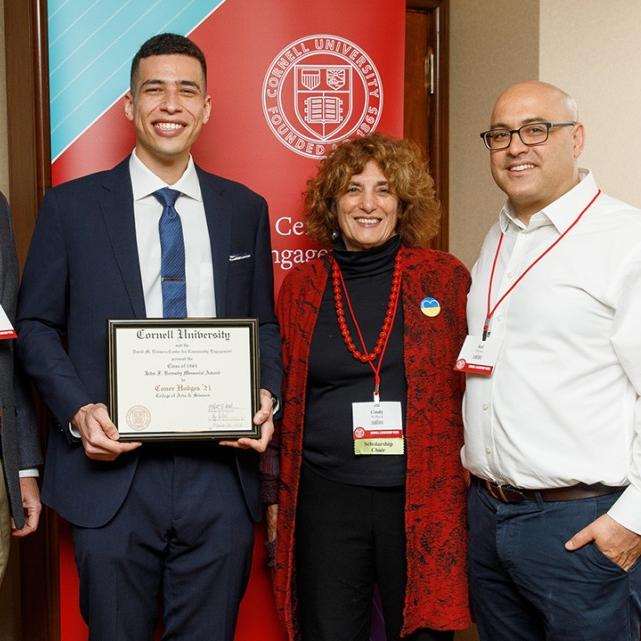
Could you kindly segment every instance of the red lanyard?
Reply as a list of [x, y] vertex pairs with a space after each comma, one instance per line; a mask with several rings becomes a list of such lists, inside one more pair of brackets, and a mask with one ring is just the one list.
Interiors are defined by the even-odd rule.
[[[342, 311], [342, 306], [336, 298], [336, 285], [334, 289], [338, 323], [349, 351], [356, 359], [367, 363], [373, 371], [375, 380], [374, 395], [374, 402], [378, 403], [380, 399], [380, 373], [384, 357], [396, 316], [400, 295], [400, 279], [401, 275], [400, 262], [400, 256], [397, 255], [388, 306], [388, 311], [374, 352], [368, 354], [363, 335], [355, 315], [341, 270], [336, 261], [333, 259], [332, 270], [333, 276], [337, 275], [342, 287], [342, 291], [354, 325], [358, 335], [364, 354], [360, 354], [353, 345]], [[372, 362], [378, 349], [378, 342], [381, 343], [378, 362], [375, 367]]]
[[495, 269], [505, 233], [501, 232], [491, 270], [490, 279], [488, 290], [486, 319], [483, 328], [483, 335], [482, 339], [485, 341], [490, 334], [489, 329], [490, 321], [496, 310], [505, 299], [514, 289], [529, 271], [564, 238], [569, 232], [579, 221], [596, 200], [601, 193], [600, 188], [595, 195], [564, 232], [549, 246], [525, 269], [508, 289], [503, 294], [492, 307], [491, 302], [492, 286], [494, 277]]

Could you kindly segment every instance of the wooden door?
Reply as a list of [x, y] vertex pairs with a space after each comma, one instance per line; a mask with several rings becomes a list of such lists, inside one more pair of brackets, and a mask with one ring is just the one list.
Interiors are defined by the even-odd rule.
[[404, 99], [404, 135], [416, 142], [425, 152], [430, 172], [435, 181], [437, 195], [442, 207], [441, 225], [439, 233], [432, 241], [432, 247], [446, 251], [448, 247], [449, 226], [448, 217], [448, 53], [448, 0], [407, 0]]

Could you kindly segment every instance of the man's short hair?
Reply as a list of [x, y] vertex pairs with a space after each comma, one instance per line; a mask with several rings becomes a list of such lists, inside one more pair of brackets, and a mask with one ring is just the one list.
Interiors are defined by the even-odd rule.
[[133, 93], [134, 89], [134, 81], [141, 59], [149, 57], [163, 55], [185, 55], [196, 59], [200, 64], [205, 82], [205, 86], [207, 79], [207, 68], [205, 56], [200, 48], [189, 39], [181, 35], [170, 33], [163, 33], [152, 37], [143, 43], [135, 55], [132, 61], [130, 77], [130, 88]]

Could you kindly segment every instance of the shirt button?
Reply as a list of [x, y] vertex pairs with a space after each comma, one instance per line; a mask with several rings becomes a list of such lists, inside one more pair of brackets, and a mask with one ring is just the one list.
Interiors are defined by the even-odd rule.
[[488, 455], [491, 455], [492, 453], [491, 447], [490, 449], [489, 447], [485, 449], [485, 453]]
[[509, 271], [511, 272], [507, 272], [507, 277], [508, 279], [512, 279], [513, 277], [513, 272]]
[[485, 411], [487, 411], [489, 407], [489, 404], [487, 403], [483, 403], [482, 405], [482, 409]]
[[499, 315], [497, 319], [500, 322], [504, 321], [503, 320], [503, 316], [501, 315]]

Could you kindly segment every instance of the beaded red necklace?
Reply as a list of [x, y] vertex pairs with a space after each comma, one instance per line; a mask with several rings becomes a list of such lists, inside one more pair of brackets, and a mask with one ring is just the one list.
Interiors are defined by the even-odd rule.
[[[338, 324], [345, 343], [352, 356], [361, 362], [369, 364], [377, 376], [385, 352], [398, 307], [401, 285], [401, 261], [400, 252], [395, 256], [393, 276], [386, 313], [374, 350], [368, 353], [361, 330], [354, 313], [341, 270], [336, 260], [332, 256], [331, 263], [334, 300]], [[363, 352], [358, 350], [353, 340], [345, 318], [344, 307], [341, 294], [343, 294], [362, 347]], [[378, 367], [374, 368], [372, 363], [378, 355], [382, 355]]]

